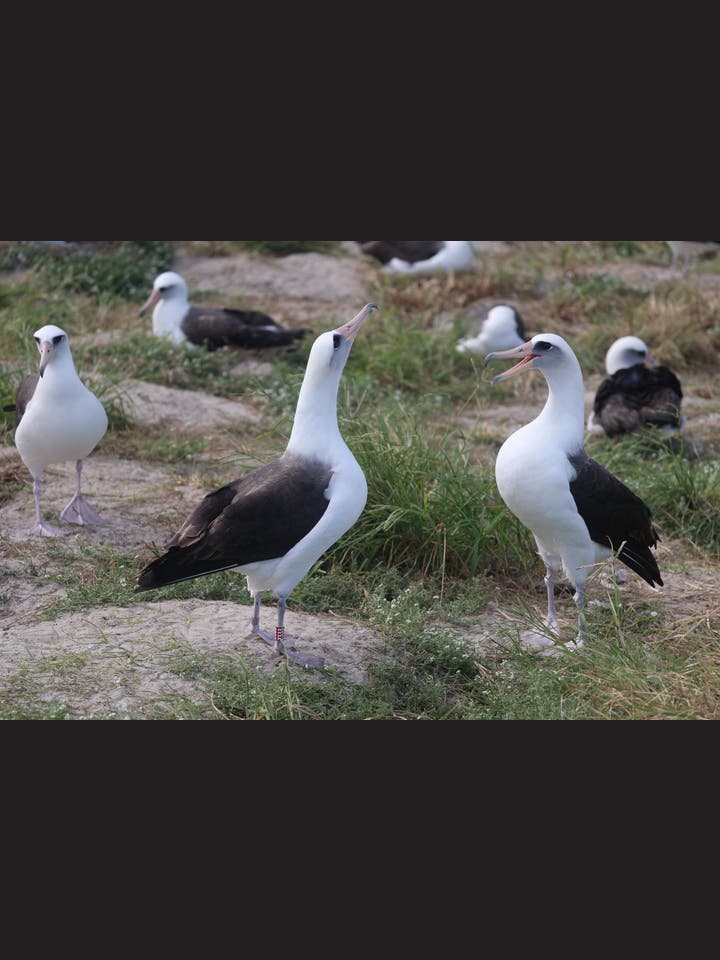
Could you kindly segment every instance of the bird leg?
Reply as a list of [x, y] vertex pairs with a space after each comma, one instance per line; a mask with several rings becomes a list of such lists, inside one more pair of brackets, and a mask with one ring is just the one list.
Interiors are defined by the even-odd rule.
[[40, 498], [41, 486], [40, 477], [35, 477], [33, 486], [35, 503], [36, 523], [29, 532], [30, 536], [38, 535], [48, 537], [56, 537], [65, 535], [65, 531], [52, 526], [44, 521], [41, 516], [40, 505]]
[[549, 629], [556, 633], [559, 633], [559, 624], [555, 605], [554, 590], [554, 577], [552, 569], [546, 566], [546, 573], [545, 582], [547, 590], [548, 610], [546, 624]]
[[61, 521], [67, 522], [80, 525], [95, 524], [104, 524], [105, 522], [102, 518], [86, 500], [82, 497], [81, 492], [82, 461], [78, 460], [76, 464], [77, 480], [77, 491], [75, 495], [63, 510], [60, 516]]
[[579, 631], [576, 640], [568, 643], [566, 647], [573, 649], [578, 649], [583, 646], [587, 638], [585, 616], [584, 612], [585, 602], [585, 589], [584, 583], [576, 585], [576, 592], [574, 596], [574, 600], [578, 609], [578, 617]]
[[260, 628], [260, 615], [261, 593], [254, 595], [254, 608], [252, 624], [252, 632], [281, 655], [304, 667], [319, 669], [324, 667], [324, 659], [309, 655], [300, 654], [296, 652], [296, 644], [294, 639], [285, 635], [284, 620], [286, 609], [286, 597], [279, 597], [278, 608], [278, 623], [274, 637]]

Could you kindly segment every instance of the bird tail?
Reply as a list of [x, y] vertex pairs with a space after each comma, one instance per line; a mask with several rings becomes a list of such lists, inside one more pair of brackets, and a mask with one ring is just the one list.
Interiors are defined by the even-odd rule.
[[236, 563], [213, 564], [212, 559], [197, 560], [187, 548], [171, 547], [168, 552], [148, 564], [139, 574], [135, 593], [143, 592], [198, 578], [235, 567]]
[[636, 541], [630, 540], [624, 542], [618, 554], [618, 558], [652, 587], [664, 585], [656, 559], [647, 546]]

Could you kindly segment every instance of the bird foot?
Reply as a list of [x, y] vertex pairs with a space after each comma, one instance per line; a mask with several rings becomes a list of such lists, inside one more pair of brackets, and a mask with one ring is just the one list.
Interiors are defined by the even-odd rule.
[[35, 524], [28, 533], [29, 536], [39, 536], [52, 538], [66, 536], [68, 531], [53, 526], [41, 520], [40, 522]]
[[64, 509], [60, 515], [61, 521], [81, 525], [89, 525], [87, 524], [99, 525], [106, 524], [103, 519], [88, 502], [80, 495], [76, 494]]
[[272, 636], [254, 625], [252, 628], [254, 634], [275, 650], [278, 654], [285, 657], [301, 666], [311, 669], [322, 669], [326, 661], [322, 658], [307, 654], [301, 654], [297, 652], [295, 639], [291, 637], [285, 636], [283, 640], [279, 640], [276, 636]]

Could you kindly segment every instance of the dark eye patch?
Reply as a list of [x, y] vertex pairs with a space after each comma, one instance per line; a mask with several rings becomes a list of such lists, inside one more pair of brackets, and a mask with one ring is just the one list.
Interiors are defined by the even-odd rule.
[[63, 341], [64, 337], [63, 335], [58, 335], [53, 338], [53, 343], [56, 347], [57, 346]]
[[545, 341], [539, 341], [533, 344], [533, 351], [538, 351], [545, 352], [551, 350], [553, 345]]
[[35, 335], [34, 339], [37, 344], [40, 344], [40, 338], [36, 336]]
[[338, 349], [340, 346], [342, 342], [342, 336], [338, 334], [334, 334], [333, 340], [334, 344], [334, 349]]

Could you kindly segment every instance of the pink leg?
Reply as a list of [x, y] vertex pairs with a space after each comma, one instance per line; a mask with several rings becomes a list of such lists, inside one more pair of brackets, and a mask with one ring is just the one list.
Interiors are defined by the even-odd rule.
[[76, 464], [77, 480], [77, 492], [61, 513], [60, 518], [63, 521], [80, 525], [95, 524], [104, 524], [105, 522], [102, 518], [86, 500], [82, 497], [81, 492], [82, 461], [78, 460]]

